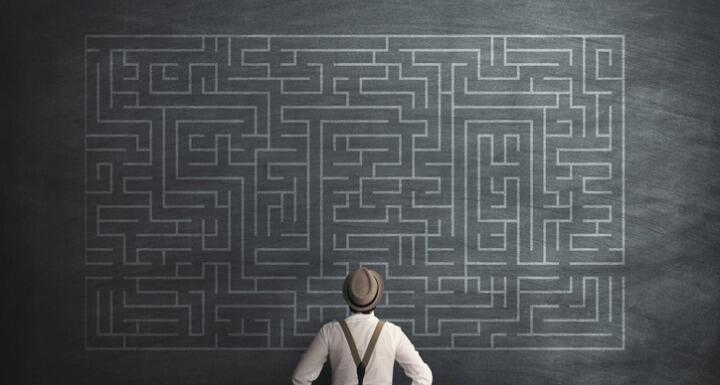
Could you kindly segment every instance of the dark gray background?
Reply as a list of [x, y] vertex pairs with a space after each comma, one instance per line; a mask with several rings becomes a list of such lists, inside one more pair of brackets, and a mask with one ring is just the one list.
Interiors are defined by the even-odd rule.
[[[83, 47], [85, 34], [265, 33], [538, 34], [626, 34], [627, 276], [627, 350], [612, 352], [430, 352], [422, 352], [440, 384], [490, 383], [495, 384], [587, 383], [708, 384], [719, 382], [720, 296], [720, 135], [717, 128], [720, 121], [717, 63], [720, 58], [720, 3], [709, 1], [663, 1], [547, 2], [541, 1], [447, 2], [438, 0], [394, 2], [342, 1], [223, 2], [169, 1], [149, 5], [144, 1], [99, 1], [3, 3], [2, 8], [2, 179], [2, 345], [7, 356], [3, 364], [4, 383], [75, 384], [286, 384], [301, 352], [111, 352], [83, 350], [82, 272], [83, 238]], [[320, 382], [330, 382], [326, 369]]]

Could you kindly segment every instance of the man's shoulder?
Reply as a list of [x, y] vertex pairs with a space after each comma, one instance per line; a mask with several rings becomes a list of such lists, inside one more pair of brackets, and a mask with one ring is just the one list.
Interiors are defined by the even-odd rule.
[[390, 321], [386, 320], [383, 329], [391, 330], [393, 334], [404, 334], [404, 332], [402, 328], [398, 325]]
[[320, 332], [327, 334], [335, 330], [340, 328], [339, 321], [337, 320], [332, 320], [322, 325]]

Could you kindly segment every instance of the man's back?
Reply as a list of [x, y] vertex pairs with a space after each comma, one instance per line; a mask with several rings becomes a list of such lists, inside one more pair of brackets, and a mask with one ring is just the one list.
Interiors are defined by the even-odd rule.
[[[425, 364], [414, 347], [400, 327], [389, 322], [386, 322], [378, 339], [366, 370], [363, 385], [385, 385], [392, 384], [394, 362], [397, 360], [407, 376], [413, 380], [413, 385], [424, 385], [432, 383], [432, 374], [429, 367]], [[348, 343], [338, 322], [334, 321], [324, 325], [300, 361], [293, 376], [293, 381], [295, 385], [308, 384], [317, 377], [328, 355], [330, 359], [332, 370], [333, 385], [343, 385], [358, 384], [356, 366], [349, 349]], [[374, 314], [355, 313], [345, 319], [356, 345], [361, 358], [364, 354], [374, 330], [379, 320]]]

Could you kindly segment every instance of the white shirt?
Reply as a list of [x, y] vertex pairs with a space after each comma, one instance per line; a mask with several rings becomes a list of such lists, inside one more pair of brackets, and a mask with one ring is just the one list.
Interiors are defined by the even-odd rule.
[[[432, 385], [432, 373], [402, 329], [386, 320], [366, 369], [363, 385], [392, 385], [394, 362], [397, 361], [414, 385]], [[316, 336], [296, 367], [292, 379], [294, 385], [308, 385], [318, 377], [329, 354], [332, 371], [332, 385], [353, 385], [358, 383], [356, 367], [339, 322], [333, 321], [324, 325]], [[345, 319], [356, 345], [360, 357], [362, 358], [378, 321], [374, 314], [355, 313]]]

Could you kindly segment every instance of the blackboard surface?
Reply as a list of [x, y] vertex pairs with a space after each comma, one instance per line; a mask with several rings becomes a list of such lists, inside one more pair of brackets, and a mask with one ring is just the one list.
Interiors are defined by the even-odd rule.
[[[368, 2], [257, 1], [193, 2], [26, 2], [2, 5], [3, 51], [2, 219], [3, 289], [2, 326], [6, 357], [3, 372], [4, 383], [53, 384], [287, 384], [302, 350], [191, 350], [91, 349], [86, 328], [86, 205], [85, 67], [86, 35], [149, 34], [190, 35], [314, 35], [318, 34], [483, 35], [624, 35], [625, 85], [625, 261], [618, 274], [624, 278], [624, 325], [621, 349], [579, 350], [424, 350], [420, 352], [431, 367], [437, 384], [710, 384], [718, 382], [720, 296], [720, 226], [720, 166], [718, 45], [720, 6], [711, 1], [516, 2], [445, 2], [436, 0]], [[330, 383], [327, 367], [317, 382]], [[409, 383], [396, 371], [396, 383]]]

